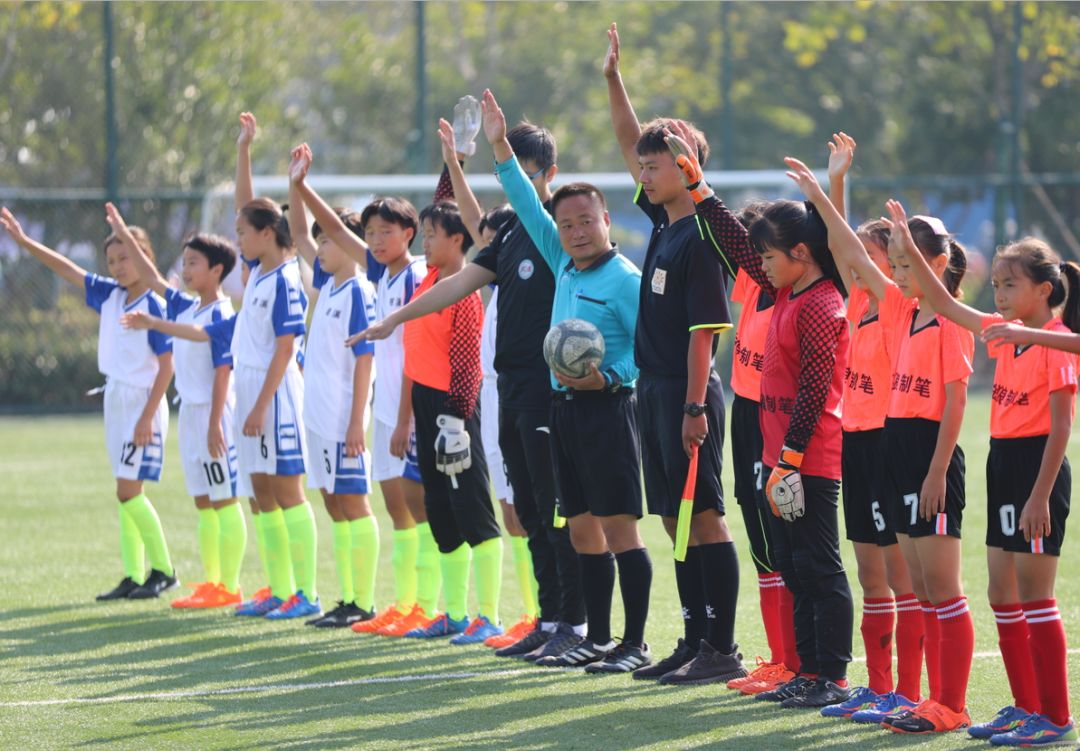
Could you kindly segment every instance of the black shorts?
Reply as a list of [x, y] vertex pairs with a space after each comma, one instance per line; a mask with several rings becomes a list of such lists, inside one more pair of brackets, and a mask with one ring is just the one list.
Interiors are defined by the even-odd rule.
[[884, 547], [896, 544], [896, 536], [889, 526], [883, 507], [883, 499], [887, 497], [887, 483], [885, 482], [881, 442], [883, 429], [843, 432], [842, 475], [844, 517], [847, 539], [853, 542], [872, 544]]
[[[686, 379], [682, 377], [659, 377], [642, 374], [638, 381], [638, 411], [642, 442], [642, 460], [646, 498], [650, 514], [677, 518], [689, 467], [689, 460], [682, 443], [683, 408], [686, 395]], [[710, 373], [706, 394], [708, 435], [698, 452], [698, 469], [693, 510], [693, 515], [710, 509], [725, 514], [721, 475], [725, 424], [724, 419], [725, 406], [723, 388], [718, 375], [714, 371]]]
[[624, 389], [614, 394], [596, 391], [554, 392], [549, 425], [557, 491], [563, 515], [569, 518], [585, 513], [600, 517], [627, 514], [640, 518], [642, 514], [642, 498], [636, 400], [632, 389]]
[[987, 484], [988, 506], [986, 545], [1017, 553], [1043, 553], [1059, 557], [1064, 538], [1066, 522], [1069, 513], [1071, 494], [1071, 470], [1067, 457], [1063, 461], [1055, 479], [1049, 498], [1051, 525], [1050, 535], [1037, 540], [1026, 541], [1019, 525], [1020, 518], [1038, 475], [1048, 436], [1001, 439], [991, 438], [987, 464]]
[[736, 395], [733, 401], [731, 411], [731, 447], [735, 497], [739, 504], [758, 504], [761, 499], [756, 497], [764, 493], [765, 479], [762, 475], [763, 440], [760, 427], [759, 402]]
[[946, 474], [946, 498], [945, 511], [936, 515], [933, 520], [927, 521], [918, 514], [920, 493], [934, 453], [940, 426], [940, 422], [918, 418], [887, 418], [883, 429], [882, 450], [885, 469], [887, 495], [882, 505], [886, 508], [886, 522], [895, 534], [904, 534], [914, 537], [945, 535], [960, 538], [965, 500], [965, 463], [963, 451], [958, 444], [954, 449]]

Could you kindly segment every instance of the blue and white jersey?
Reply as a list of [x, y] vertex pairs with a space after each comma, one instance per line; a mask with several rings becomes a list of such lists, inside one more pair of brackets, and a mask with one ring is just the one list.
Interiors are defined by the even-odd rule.
[[[403, 326], [399, 326], [390, 337], [375, 342], [375, 361], [379, 370], [379, 377], [375, 392], [373, 413], [376, 419], [391, 427], [397, 425], [404, 361]], [[427, 274], [427, 266], [424, 259], [414, 259], [410, 264], [392, 276], [387, 268], [378, 281], [376, 296], [375, 319], [381, 320], [408, 303]]]
[[[189, 404], [211, 404], [216, 368], [223, 365], [232, 365], [231, 334], [228, 341], [212, 337], [210, 342], [199, 342], [177, 339], [173, 342], [175, 377], [175, 386], [182, 401]], [[199, 299], [170, 287], [166, 291], [166, 314], [169, 320], [184, 324], [200, 326], [205, 329], [235, 315], [231, 302], [226, 297], [201, 307]]]
[[367, 285], [357, 276], [336, 285], [333, 276], [323, 271], [317, 259], [314, 266], [314, 286], [319, 292], [312, 318], [305, 351], [305, 385], [303, 421], [308, 430], [331, 441], [343, 441], [348, 428], [353, 402], [353, 382], [357, 357], [374, 354], [375, 348], [372, 342], [362, 341], [348, 348], [342, 344], [350, 336], [366, 329], [374, 317], [374, 300]]
[[141, 311], [158, 318], [164, 317], [165, 302], [149, 289], [132, 302], [126, 302], [128, 292], [114, 279], [88, 273], [84, 279], [86, 304], [100, 314], [98, 353], [98, 369], [106, 378], [141, 388], [151, 388], [159, 370], [158, 355], [172, 351], [172, 338], [155, 331], [123, 328], [120, 318], [126, 313]]
[[236, 365], [267, 370], [273, 357], [278, 336], [294, 334], [294, 356], [290, 362], [290, 367], [297, 367], [296, 358], [305, 330], [305, 315], [307, 307], [307, 298], [304, 292], [298, 264], [294, 258], [266, 272], [261, 265], [252, 270], [245, 290], [232, 341], [232, 354]]

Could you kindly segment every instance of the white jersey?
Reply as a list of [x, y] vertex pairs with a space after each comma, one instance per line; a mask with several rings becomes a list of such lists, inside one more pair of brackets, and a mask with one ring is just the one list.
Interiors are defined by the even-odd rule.
[[497, 318], [498, 286], [493, 289], [484, 317], [482, 327], [481, 348], [480, 352], [482, 372], [485, 379], [490, 378], [496, 378], [497, 374], [494, 366]]
[[98, 369], [110, 381], [115, 380], [139, 388], [151, 389], [159, 369], [158, 355], [172, 351], [172, 341], [170, 337], [155, 331], [123, 328], [120, 320], [123, 314], [135, 311], [141, 311], [158, 318], [164, 318], [165, 302], [149, 289], [131, 302], [126, 302], [128, 293], [116, 280], [90, 273], [84, 277], [85, 303], [100, 314], [98, 352]]
[[353, 400], [353, 383], [357, 356], [375, 354], [373, 342], [362, 341], [347, 349], [343, 344], [346, 338], [367, 328], [374, 316], [374, 300], [365, 281], [356, 276], [336, 286], [333, 276], [323, 271], [317, 259], [314, 268], [314, 286], [319, 292], [306, 341], [305, 358], [305, 372], [304, 423], [309, 431], [333, 442], [344, 441], [349, 424]]
[[[403, 326], [399, 326], [390, 337], [375, 342], [375, 359], [380, 372], [375, 388], [374, 413], [375, 419], [391, 426], [397, 425], [404, 361]], [[376, 320], [382, 320], [409, 302], [427, 273], [427, 265], [423, 259], [416, 259], [392, 277], [388, 269], [384, 271], [378, 282], [375, 312]]]
[[[212, 338], [210, 342], [195, 342], [177, 338], [173, 345], [174, 353], [175, 385], [182, 402], [189, 404], [211, 404], [216, 368], [223, 365], [232, 366], [231, 345]], [[171, 288], [166, 289], [166, 314], [169, 319], [178, 323], [207, 327], [235, 315], [232, 304], [227, 298], [217, 300], [205, 306], [199, 306], [200, 299]]]
[[297, 368], [296, 358], [305, 330], [305, 314], [307, 307], [307, 298], [304, 292], [298, 263], [294, 258], [266, 272], [261, 265], [252, 269], [238, 316], [232, 341], [232, 354], [236, 365], [267, 371], [273, 357], [277, 337], [289, 334], [294, 334], [294, 355], [290, 362], [289, 368]]

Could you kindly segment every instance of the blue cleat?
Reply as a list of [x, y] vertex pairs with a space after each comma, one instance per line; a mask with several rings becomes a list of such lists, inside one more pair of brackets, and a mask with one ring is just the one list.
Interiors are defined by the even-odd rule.
[[274, 595], [263, 599], [249, 601], [237, 607], [234, 614], [237, 616], [243, 616], [262, 617], [283, 604], [282, 600]]
[[900, 694], [894, 692], [890, 692], [879, 696], [876, 702], [873, 706], [857, 711], [850, 715], [850, 719], [855, 723], [879, 724], [888, 716], [894, 715], [904, 711], [909, 711], [914, 709], [917, 703]]
[[1078, 735], [1071, 717], [1065, 725], [1057, 725], [1043, 715], [1036, 713], [1030, 715], [1021, 725], [1008, 732], [997, 734], [990, 737], [990, 743], [995, 746], [1034, 747], [1046, 745], [1068, 744], [1075, 745], [1078, 740]]
[[973, 725], [968, 729], [968, 733], [971, 737], [984, 740], [988, 740], [995, 735], [1007, 733], [1020, 727], [1032, 714], [1015, 706], [1010, 705], [1001, 709], [994, 718], [986, 722]]
[[822, 708], [820, 713], [823, 717], [840, 718], [848, 719], [856, 712], [874, 707], [880, 698], [877, 693], [866, 687], [860, 687], [852, 690], [850, 696], [847, 700], [840, 703], [826, 706]]
[[302, 590], [298, 591], [278, 607], [266, 613], [265, 617], [274, 620], [308, 617], [321, 613], [321, 605], [317, 596], [314, 601], [310, 601]]
[[464, 632], [450, 639], [450, 643], [456, 645], [466, 645], [470, 644], [481, 643], [489, 637], [501, 635], [504, 631], [501, 627], [492, 623], [486, 616], [478, 615], [467, 627]]
[[429, 620], [425, 625], [406, 632], [403, 636], [407, 638], [438, 638], [463, 634], [469, 625], [468, 617], [457, 620], [451, 619], [447, 614], [441, 614]]

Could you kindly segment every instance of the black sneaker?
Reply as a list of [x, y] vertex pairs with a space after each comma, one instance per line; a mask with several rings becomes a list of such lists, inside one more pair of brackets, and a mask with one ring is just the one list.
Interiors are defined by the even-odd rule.
[[799, 694], [782, 701], [780, 706], [784, 708], [819, 708], [843, 702], [850, 698], [850, 690], [824, 678], [818, 678], [809, 682]]
[[636, 645], [628, 642], [623, 642], [619, 644], [600, 661], [589, 664], [585, 667], [585, 672], [592, 674], [628, 673], [649, 665], [651, 661], [651, 653], [647, 644]]
[[711, 646], [706, 640], [702, 638], [697, 656], [677, 669], [664, 675], [659, 679], [659, 683], [666, 685], [699, 685], [726, 681], [745, 676], [748, 674], [741, 661], [742, 655], [737, 652], [737, 647], [729, 654], [723, 653]]
[[692, 660], [697, 655], [697, 651], [688, 645], [684, 638], [679, 638], [675, 649], [671, 655], [656, 663], [634, 671], [632, 678], [642, 680], [655, 680], [670, 672], [678, 669]]
[[127, 599], [131, 592], [139, 588], [139, 586], [131, 577], [124, 577], [116, 587], [109, 591], [96, 596], [96, 601], [108, 601], [122, 599]]
[[510, 657], [522, 659], [527, 659], [527, 655], [545, 645], [552, 637], [554, 632], [543, 631], [539, 626], [518, 641], [505, 647], [495, 650], [494, 655], [500, 657]]
[[339, 600], [334, 608], [324, 613], [315, 616], [304, 621], [304, 625], [311, 626], [315, 626], [321, 621], [329, 617], [338, 615], [345, 606], [345, 602]]
[[582, 641], [582, 637], [578, 636], [568, 624], [560, 623], [554, 632], [550, 633], [548, 640], [532, 651], [524, 654], [521, 658], [532, 663], [542, 658], [550, 656], [557, 656]]
[[568, 667], [573, 668], [580, 667], [604, 660], [615, 648], [615, 642], [611, 641], [603, 645], [599, 645], [588, 639], [580, 639], [579, 643], [558, 655], [551, 655], [538, 659], [535, 664], [545, 667]]
[[340, 605], [311, 624], [318, 628], [343, 628], [350, 627], [355, 623], [370, 620], [376, 616], [373, 612], [362, 609], [354, 603], [341, 603]]
[[803, 676], [796, 675], [793, 679], [784, 683], [772, 690], [756, 694], [754, 698], [757, 700], [775, 702], [782, 702], [800, 694], [809, 684], [811, 680]]
[[156, 569], [152, 569], [145, 582], [140, 586], [131, 591], [128, 595], [128, 599], [150, 599], [159, 597], [161, 593], [178, 587], [180, 583], [178, 577], [174, 575], [167, 575], [161, 571]]

